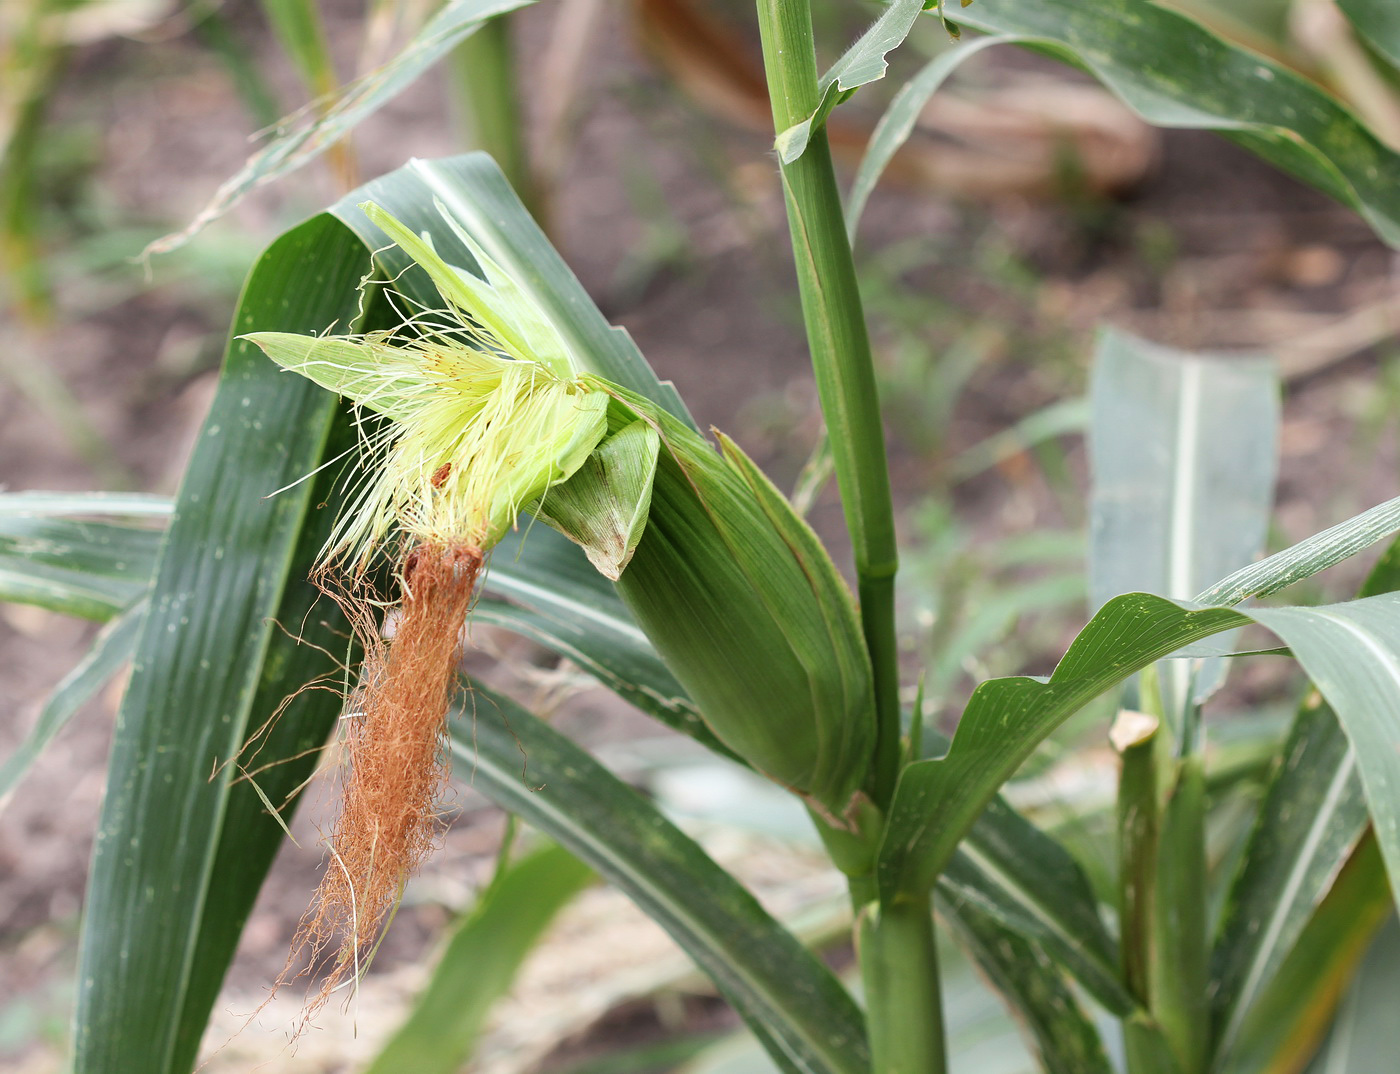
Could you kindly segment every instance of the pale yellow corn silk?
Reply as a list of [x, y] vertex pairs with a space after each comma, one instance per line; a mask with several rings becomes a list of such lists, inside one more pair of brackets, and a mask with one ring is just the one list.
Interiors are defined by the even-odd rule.
[[[541, 310], [464, 234], [488, 280], [484, 281], [445, 264], [429, 244], [372, 204], [365, 211], [429, 272], [451, 307], [451, 336], [429, 335], [408, 324], [395, 334], [319, 337], [267, 332], [245, 336], [277, 363], [353, 401], [362, 412], [363, 454], [357, 483], [322, 555], [316, 581], [342, 604], [366, 650], [365, 663], [342, 725], [346, 762], [341, 768], [343, 807], [330, 839], [331, 861], [293, 947], [293, 959], [308, 958], [323, 978], [308, 1007], [308, 1019], [340, 984], [361, 972], [406, 880], [428, 854], [440, 826], [434, 802], [447, 777], [441, 738], [454, 686], [461, 631], [484, 555], [512, 527], [519, 512], [578, 471], [606, 436], [609, 394], [573, 377], [564, 342]], [[394, 640], [384, 643], [365, 570], [382, 549], [394, 557], [403, 595]]]

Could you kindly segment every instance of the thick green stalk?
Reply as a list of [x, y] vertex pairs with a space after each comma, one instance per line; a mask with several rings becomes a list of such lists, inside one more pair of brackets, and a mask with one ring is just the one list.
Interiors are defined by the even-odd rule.
[[[882, 808], [888, 805], [898, 773], [900, 723], [894, 607], [894, 581], [898, 562], [884, 437], [869, 341], [826, 132], [820, 129], [797, 160], [781, 169], [805, 323], [818, 391], [831, 442], [835, 469], [855, 558], [862, 624], [874, 671], [878, 731], [869, 793]], [[775, 127], [779, 132], [808, 117], [818, 105], [818, 81], [808, 0], [758, 0], [758, 12]]]
[[874, 1074], [939, 1074], [946, 1069], [935, 936], [930, 901], [926, 898], [887, 905], [869, 904], [859, 919], [858, 949], [866, 997], [869, 1036]]
[[[818, 129], [797, 161], [780, 166], [809, 348], [855, 559], [863, 630], [874, 673], [877, 737], [867, 789], [878, 808], [887, 809], [899, 773], [900, 741], [897, 652], [894, 619], [894, 583], [898, 562], [885, 444], [868, 335], [827, 136]], [[930, 901], [927, 897], [883, 906], [868, 901], [861, 910], [858, 948], [866, 994], [874, 1074], [942, 1074], [947, 1068], [939, 977]], [[818, 104], [818, 82], [809, 0], [758, 0], [757, 7], [775, 129], [780, 132], [808, 117]], [[852, 896], [858, 905], [873, 894], [868, 879], [854, 870]]]

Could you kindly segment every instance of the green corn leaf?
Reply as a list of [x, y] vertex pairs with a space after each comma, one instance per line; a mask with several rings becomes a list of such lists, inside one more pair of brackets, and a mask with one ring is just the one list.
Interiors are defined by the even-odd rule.
[[939, 914], [948, 929], [1008, 1006], [1036, 1051], [1042, 1070], [1077, 1074], [1109, 1074], [1113, 1071], [1099, 1034], [1057, 966], [1033, 942], [972, 905], [939, 900]]
[[573, 744], [509, 700], [475, 688], [475, 716], [452, 720], [453, 752], [473, 773], [474, 787], [555, 840], [618, 887], [664, 928], [712, 979], [785, 1071], [807, 1074], [861, 1074], [869, 1068], [861, 1014], [831, 972], [767, 915], [749, 893], [652, 807]]
[[997, 35], [963, 43], [942, 53], [929, 62], [900, 88], [876, 125], [859, 166], [847, 200], [846, 217], [848, 234], [853, 242], [866, 204], [886, 167], [912, 134], [919, 117], [932, 96], [964, 61], [991, 46], [1020, 41], [1016, 35]]
[[[1330, 706], [1313, 693], [1301, 705], [1287, 741], [1279, 751], [1274, 773], [1239, 870], [1230, 889], [1212, 959], [1213, 1016], [1217, 1049], [1226, 1055], [1233, 1048], [1243, 1019], [1257, 995], [1267, 986], [1354, 849], [1369, 820], [1357, 772], [1356, 759]], [[1373, 596], [1400, 588], [1400, 543], [1394, 541], [1371, 572], [1358, 595]]]
[[130, 659], [135, 649], [137, 636], [146, 611], [145, 599], [141, 599], [104, 626], [83, 658], [61, 681], [43, 705], [33, 728], [16, 750], [0, 764], [0, 810], [8, 801], [16, 786], [32, 764], [77, 711], [95, 695]]
[[1400, 609], [1400, 594], [1389, 593], [1344, 604], [1312, 608], [1283, 608], [1256, 610], [1256, 619], [1285, 640], [1308, 675], [1332, 707], [1351, 744], [1377, 838], [1394, 889], [1400, 892], [1400, 753], [1394, 746], [1400, 739]]
[[164, 521], [171, 515], [174, 506], [171, 499], [160, 495], [136, 493], [22, 491], [0, 493], [0, 518], [13, 516], [42, 518], [63, 517], [88, 518], [149, 518]]
[[1246, 852], [1243, 868], [1233, 884], [1212, 958], [1211, 987], [1217, 1051], [1225, 1057], [1234, 1053], [1242, 1025], [1256, 1001], [1268, 988], [1334, 882], [1366, 827], [1368, 817], [1353, 755], [1330, 707], [1317, 696], [1305, 704], [1283, 749]]
[[[1090, 461], [1093, 474], [1089, 555], [1092, 607], [1122, 592], [1147, 591], [1183, 600], [1240, 565], [1251, 563], [1263, 547], [1272, 507], [1276, 471], [1279, 386], [1273, 363], [1267, 359], [1212, 358], [1161, 347], [1112, 329], [1101, 330], [1095, 351], [1091, 389]], [[1201, 701], [1224, 680], [1223, 660], [1175, 661], [1159, 670], [1168, 724], [1175, 738], [1183, 738], [1191, 703]], [[1211, 644], [1231, 648], [1232, 635], [1224, 635]]]
[[[101, 517], [122, 501], [65, 494], [56, 499], [48, 493], [0, 494], [0, 601], [30, 604], [82, 618], [106, 621], [137, 601], [149, 585], [161, 532], [148, 527], [107, 521]], [[137, 509], [149, 509], [149, 503], [134, 501]]]
[[886, 55], [904, 41], [924, 7], [924, 0], [894, 0], [877, 20], [820, 79], [818, 85], [819, 102], [815, 111], [804, 120], [778, 133], [774, 144], [783, 163], [791, 164], [804, 153], [814, 131], [819, 130], [832, 110], [859, 87], [884, 77], [887, 70]]
[[[1294, 1074], [1304, 1068], [1326, 1032], [1348, 983], [1353, 987], [1349, 1007], [1375, 983], [1373, 962], [1357, 973], [1377, 932], [1393, 909], [1382, 860], [1374, 840], [1368, 837], [1358, 845], [1288, 954], [1269, 979], [1245, 1019], [1234, 1047], [1220, 1056], [1221, 1067], [1233, 1074]], [[1370, 1060], [1360, 1067], [1347, 1067], [1346, 1032], [1357, 1027], [1343, 1011], [1333, 1031], [1333, 1043], [1343, 1045], [1339, 1052], [1324, 1051], [1338, 1066], [1324, 1065], [1321, 1070], [1380, 1071], [1393, 1066], [1393, 1013], [1371, 1019], [1373, 1025], [1384, 1025], [1391, 1050], [1381, 1062], [1369, 1046], [1359, 1051]], [[1376, 952], [1393, 959], [1393, 946], [1383, 936]], [[1386, 989], [1384, 1011], [1393, 1012], [1396, 992]]]
[[1184, 600], [1258, 555], [1266, 534], [1275, 481], [1279, 391], [1273, 364], [1269, 359], [1210, 358], [1155, 345], [1112, 329], [1101, 330], [1094, 354], [1090, 443], [1093, 480], [1090, 563], [1092, 604], [1097, 607], [1120, 592], [1147, 591]]
[[366, 1074], [455, 1074], [469, 1058], [492, 1004], [507, 994], [518, 971], [558, 913], [593, 880], [593, 872], [566, 851], [547, 844], [514, 862], [490, 885], [477, 905], [456, 924], [428, 983], [407, 1018], [366, 1069]]
[[[184, 244], [206, 225], [221, 216], [249, 192], [310, 163], [394, 97], [491, 18], [529, 5], [534, 0], [449, 0], [396, 56], [380, 67], [345, 87], [321, 108], [284, 123], [265, 146], [252, 155], [236, 174], [226, 181], [188, 227], [147, 246], [146, 255], [168, 252]], [[353, 195], [363, 199], [363, 190]]]
[[1148, 122], [1160, 126], [1217, 131], [1360, 212], [1387, 243], [1400, 246], [1400, 160], [1331, 95], [1277, 63], [1225, 41], [1176, 12], [1137, 0], [980, 0], [959, 14], [959, 23], [992, 34], [1015, 34], [1033, 47], [1088, 71]]
[[938, 880], [937, 894], [943, 907], [967, 907], [971, 913], [987, 917], [1003, 931], [1029, 940], [1072, 976], [1104, 1007], [1122, 1018], [1137, 1010], [1137, 1004], [1123, 986], [1118, 966], [1118, 952], [1099, 915], [1096, 900], [1078, 864], [1053, 838], [1042, 832], [999, 799], [994, 799], [962, 842]]
[[[1307, 1067], [1308, 1074], [1362, 1074], [1389, 1069], [1394, 1062], [1394, 1012], [1400, 1004], [1400, 926], [1393, 918], [1384, 925], [1349, 986], [1328, 1038], [1312, 1064]], [[1279, 1062], [1268, 1069], [1268, 1074], [1280, 1074], [1289, 1068], [1284, 1065], [1289, 1058], [1286, 1052], [1279, 1055]]]
[[913, 763], [902, 772], [893, 803], [879, 865], [880, 895], [888, 901], [901, 893], [927, 891], [948, 861], [958, 843], [995, 792], [1053, 729], [1089, 701], [1135, 672], [1191, 642], [1248, 621], [1243, 614], [1224, 608], [1189, 608], [1148, 594], [1127, 594], [1106, 603], [1074, 641], [1048, 681], [1019, 677], [985, 681], [972, 695], [945, 757]]
[[[318, 593], [304, 580], [332, 519], [312, 509], [329, 495], [330, 478], [293, 484], [354, 441], [348, 422], [338, 418], [335, 398], [299, 378], [288, 378], [247, 343], [234, 343], [183, 485], [162, 550], [131, 680], [120, 711], [88, 889], [81, 949], [74, 1046], [74, 1074], [120, 1070], [180, 1074], [192, 1068], [203, 1029], [242, 927], [283, 833], [233, 763], [245, 741], [289, 696], [336, 668], [317, 645], [345, 651], [344, 625], [326, 601], [309, 615]], [[258, 262], [243, 295], [235, 328], [313, 331], [356, 317], [364, 255], [359, 241], [331, 217], [320, 216], [281, 237]], [[274, 765], [256, 777], [263, 795], [278, 803], [305, 778], [315, 758], [303, 756], [322, 742], [340, 707], [331, 691], [304, 691], [271, 728], [256, 763]]]
[[1195, 603], [1216, 606], [1230, 606], [1255, 597], [1269, 596], [1341, 562], [1400, 530], [1400, 496], [1385, 502], [1251, 565], [1240, 569], [1196, 596]]
[[1338, 5], [1346, 14], [1361, 37], [1393, 66], [1400, 70], [1400, 10], [1388, 0], [1338, 0]]

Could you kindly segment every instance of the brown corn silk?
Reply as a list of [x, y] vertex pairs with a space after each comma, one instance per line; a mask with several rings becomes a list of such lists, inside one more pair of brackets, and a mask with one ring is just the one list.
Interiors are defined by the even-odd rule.
[[343, 723], [342, 807], [331, 837], [326, 869], [313, 904], [301, 922], [288, 967], [278, 984], [285, 983], [297, 963], [303, 967], [295, 975], [325, 973], [305, 1013], [309, 1019], [340, 985], [364, 969], [386, 917], [397, 903], [406, 881], [430, 853], [441, 826], [435, 804], [449, 776], [444, 746], [446, 713], [454, 693], [462, 630], [484, 555], [471, 545], [419, 544], [404, 557], [401, 573], [403, 596], [395, 634], [387, 644], [379, 634], [373, 605], [349, 588], [322, 577], [321, 584], [345, 609], [366, 652], [360, 684], [349, 700]]

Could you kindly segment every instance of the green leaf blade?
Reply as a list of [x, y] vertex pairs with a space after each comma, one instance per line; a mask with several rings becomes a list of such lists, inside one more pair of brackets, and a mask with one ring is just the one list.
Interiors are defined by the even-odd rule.
[[560, 843], [617, 886], [669, 932], [715, 983], [760, 1037], [783, 1069], [808, 1074], [862, 1074], [868, 1064], [862, 1017], [853, 1002], [829, 971], [765, 913], [755, 900], [694, 843], [580, 749], [510, 701], [477, 688], [476, 719], [455, 719], [451, 726], [454, 755], [473, 770], [475, 787]]
[[0, 764], [0, 810], [4, 806], [30, 766], [79, 709], [116, 675], [133, 654], [141, 624], [147, 610], [146, 601], [142, 599], [104, 626], [83, 658], [60, 682], [43, 706], [31, 732], [15, 751]]
[[1255, 618], [1283, 639], [1332, 708], [1351, 742], [1378, 842], [1394, 888], [1400, 892], [1400, 747], [1400, 639], [1400, 594], [1384, 594], [1339, 605], [1310, 608], [1263, 609], [1255, 612]]
[[591, 870], [562, 849], [549, 843], [514, 862], [492, 883], [478, 904], [457, 923], [423, 993], [418, 998], [410, 1014], [367, 1068], [366, 1074], [455, 1074], [467, 1061], [493, 1003], [507, 994], [521, 966], [560, 911], [595, 878]]
[[1111, 600], [1081, 632], [1047, 682], [1023, 677], [991, 680], [976, 688], [946, 754], [942, 759], [915, 762], [904, 770], [897, 788], [878, 868], [883, 899], [894, 899], [906, 892], [927, 891], [983, 808], [1045, 736], [1087, 702], [1149, 664], [1197, 640], [1245, 622], [1243, 614], [1222, 608], [1190, 608], [1148, 594], [1128, 594]]
[[[428, 21], [406, 46], [389, 61], [345, 88], [309, 119], [299, 116], [279, 129], [262, 149], [253, 154], [238, 172], [223, 183], [207, 205], [183, 231], [164, 237], [147, 247], [146, 255], [169, 252], [180, 247], [209, 223], [223, 215], [253, 189], [265, 185], [310, 163], [409, 85], [425, 71], [492, 18], [529, 5], [535, 0], [450, 0]], [[363, 188], [354, 195], [363, 200]]]
[[1013, 34], [1034, 39], [1035, 47], [1088, 70], [1145, 120], [1158, 126], [1216, 130], [1359, 211], [1387, 244], [1400, 246], [1400, 158], [1326, 92], [1270, 60], [1220, 39], [1181, 14], [1138, 0], [979, 0], [957, 16], [961, 24], [994, 34]]

